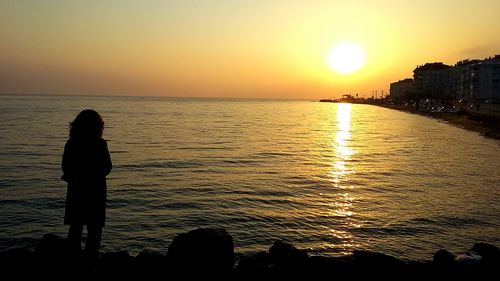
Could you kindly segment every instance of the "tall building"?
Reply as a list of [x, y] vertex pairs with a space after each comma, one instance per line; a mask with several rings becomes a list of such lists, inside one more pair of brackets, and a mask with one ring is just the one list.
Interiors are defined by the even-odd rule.
[[500, 55], [499, 55], [482, 60], [466, 60], [459, 62], [452, 68], [450, 89], [455, 96], [457, 100], [472, 102], [491, 100], [500, 101]]
[[413, 71], [414, 75], [414, 81], [415, 91], [419, 99], [425, 98], [436, 99], [450, 99], [449, 86], [450, 74], [449, 69], [452, 67], [439, 62], [434, 63], [427, 63], [423, 65], [419, 66]]
[[467, 101], [472, 96], [472, 92], [473, 86], [472, 87], [473, 69], [474, 65], [480, 60], [464, 60], [459, 62], [454, 66], [450, 70], [450, 77], [449, 92], [452, 97], [456, 100]]
[[483, 60], [478, 62], [472, 67], [472, 71], [471, 100], [500, 100], [500, 55]]

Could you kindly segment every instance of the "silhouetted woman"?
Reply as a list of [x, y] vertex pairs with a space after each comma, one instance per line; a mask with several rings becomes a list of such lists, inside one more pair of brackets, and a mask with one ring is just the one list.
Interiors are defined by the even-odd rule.
[[85, 249], [90, 258], [97, 258], [102, 235], [102, 229], [105, 225], [106, 209], [106, 197], [107, 193], [106, 176], [110, 173], [112, 165], [106, 141], [102, 138], [104, 123], [100, 115], [94, 110], [87, 109], [82, 111], [70, 125], [69, 138], [65, 146], [62, 160], [63, 180], [68, 182], [64, 223], [69, 225], [68, 239], [73, 246], [81, 250], [81, 242], [83, 227], [87, 226], [87, 238]]

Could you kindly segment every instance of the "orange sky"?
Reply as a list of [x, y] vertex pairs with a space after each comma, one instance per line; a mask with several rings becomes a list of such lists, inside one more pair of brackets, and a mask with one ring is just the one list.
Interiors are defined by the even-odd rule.
[[[338, 97], [344, 93], [357, 93], [361, 96], [371, 96], [373, 90], [388, 90], [389, 83], [411, 76], [416, 65], [440, 60], [451, 65], [465, 58], [483, 58], [500, 53], [500, 20], [500, 1], [492, 0], [462, 1], [441, 0], [399, 1], [335, 1], [131, 1], [0, 1], [0, 93], [39, 94], [110, 95], [225, 97], [292, 98], [314, 99], [328, 97]], [[334, 44], [345, 41], [354, 42], [363, 46], [366, 53], [366, 64], [361, 70], [349, 75], [336, 74], [326, 63], [326, 56]]]

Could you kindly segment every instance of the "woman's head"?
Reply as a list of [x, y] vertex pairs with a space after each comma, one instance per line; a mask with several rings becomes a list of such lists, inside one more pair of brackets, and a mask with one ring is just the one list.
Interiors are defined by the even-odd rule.
[[95, 111], [90, 109], [86, 109], [79, 113], [73, 122], [70, 123], [70, 138], [84, 138], [86, 139], [101, 138], [103, 133], [104, 127], [104, 123], [101, 116]]

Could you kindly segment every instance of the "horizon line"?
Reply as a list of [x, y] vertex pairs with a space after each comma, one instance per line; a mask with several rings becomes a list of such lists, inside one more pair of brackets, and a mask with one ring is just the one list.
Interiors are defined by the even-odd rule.
[[311, 101], [316, 101], [320, 99], [316, 98], [292, 98], [252, 97], [232, 97], [210, 96], [175, 96], [153, 95], [126, 95], [118, 94], [120, 95], [106, 94], [68, 94], [50, 93], [52, 94], [44, 93], [16, 93], [0, 92], [0, 96], [4, 97], [9, 96], [11, 97], [16, 96], [35, 97], [37, 96], [48, 97], [103, 97], [140, 98], [155, 98], [188, 99], [214, 99], [227, 100], [231, 99], [236, 100], [287, 100], [294, 101], [292, 100]]

